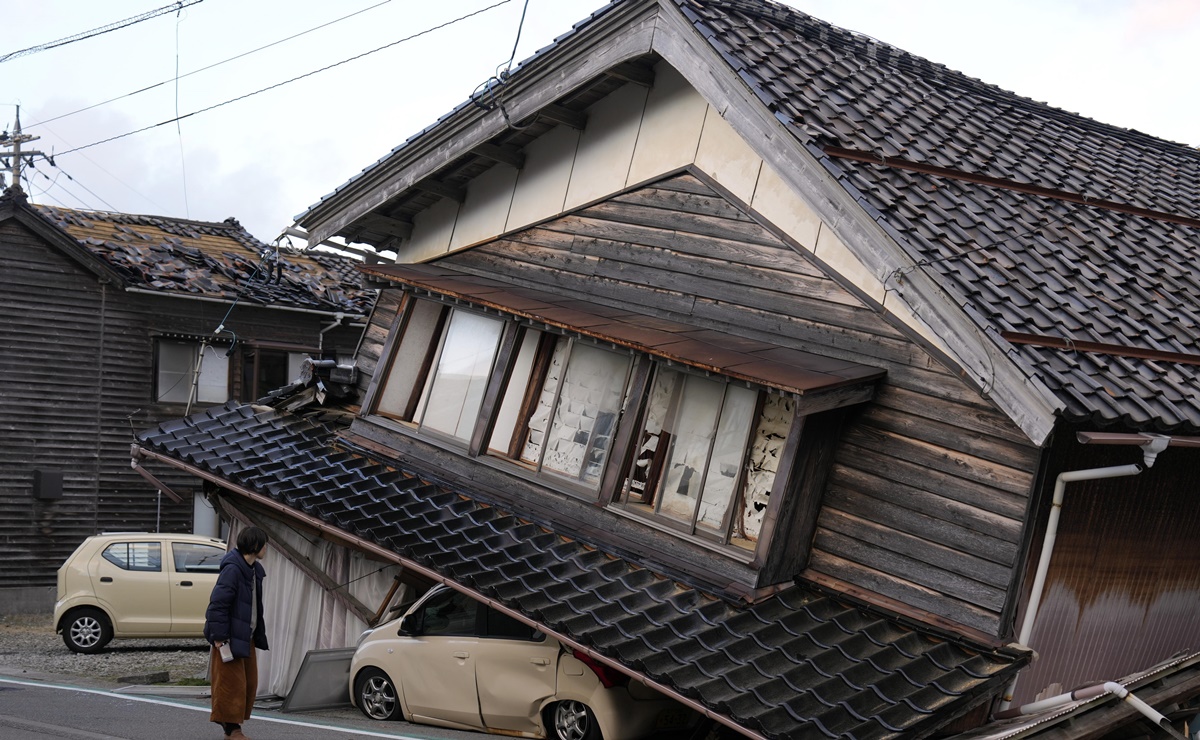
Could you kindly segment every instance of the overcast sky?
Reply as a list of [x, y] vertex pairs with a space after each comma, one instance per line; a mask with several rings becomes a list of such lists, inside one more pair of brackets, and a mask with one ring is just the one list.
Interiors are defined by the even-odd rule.
[[[26, 133], [42, 136], [29, 147], [61, 153], [57, 169], [41, 163], [27, 189], [37, 203], [218, 221], [234, 216], [258, 238], [269, 243], [302, 211], [464, 100], [511, 55], [524, 0], [512, 0], [460, 22], [269, 91], [166, 125], [75, 152], [67, 151], [209, 107], [345, 60], [488, 7], [499, 0], [346, 0], [336, 3], [301, 0], [204, 0], [185, 9], [81, 41], [0, 62], [0, 127], [10, 127], [18, 103]], [[1200, 0], [904, 0], [788, 0], [800, 10], [1013, 91], [1089, 117], [1196, 146], [1200, 101], [1193, 78], [1200, 67]], [[93, 30], [167, 5], [166, 0], [22, 0], [6, 4], [0, 56]], [[515, 59], [519, 62], [601, 6], [604, 0], [531, 0]], [[357, 12], [354, 16], [270, 48], [175, 81], [176, 69], [183, 75]], [[57, 118], [115, 97], [119, 100]]]

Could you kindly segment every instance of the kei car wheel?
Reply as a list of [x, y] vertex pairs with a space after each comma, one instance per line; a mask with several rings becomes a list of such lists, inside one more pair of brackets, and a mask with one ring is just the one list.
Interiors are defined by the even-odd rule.
[[64, 623], [62, 633], [64, 643], [71, 651], [79, 653], [95, 653], [101, 650], [111, 641], [113, 633], [111, 624], [104, 613], [96, 609], [86, 608], [73, 612]]
[[371, 667], [363, 670], [357, 678], [355, 696], [357, 705], [366, 716], [375, 720], [392, 720], [399, 719], [401, 715], [400, 704], [395, 686], [390, 678], [382, 670]]
[[555, 703], [550, 712], [550, 731], [552, 740], [601, 740], [601, 734], [594, 715], [588, 707], [581, 702], [570, 700]]

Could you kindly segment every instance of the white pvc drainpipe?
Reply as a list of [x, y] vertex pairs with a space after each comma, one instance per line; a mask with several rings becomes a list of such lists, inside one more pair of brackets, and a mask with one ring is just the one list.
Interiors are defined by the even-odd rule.
[[[1141, 446], [1144, 454], [1144, 464], [1133, 464], [1063, 472], [1056, 479], [1049, 517], [1028, 606], [1025, 612], [1018, 640], [1019, 645], [1028, 647], [1042, 596], [1053, 551], [1067, 483], [1136, 475], [1153, 465], [1158, 453], [1165, 449], [1170, 443], [1170, 437], [1154, 436]], [[1010, 709], [1019, 674], [1009, 684], [998, 710], [1002, 713]]]
[[1006, 719], [1037, 713], [1073, 702], [1089, 699], [1111, 693], [1127, 702], [1140, 713], [1149, 719], [1170, 736], [1179, 740], [1189, 740], [1176, 730], [1167, 718], [1116, 682], [1106, 682], [1027, 704], [1018, 708], [999, 712], [995, 715], [994, 719]]

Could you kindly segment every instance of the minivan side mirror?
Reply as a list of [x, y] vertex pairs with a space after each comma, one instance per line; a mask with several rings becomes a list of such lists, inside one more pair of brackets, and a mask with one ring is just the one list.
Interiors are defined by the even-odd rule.
[[422, 618], [423, 612], [419, 611], [408, 614], [401, 618], [398, 634], [404, 636], [416, 636], [421, 634], [422, 630]]

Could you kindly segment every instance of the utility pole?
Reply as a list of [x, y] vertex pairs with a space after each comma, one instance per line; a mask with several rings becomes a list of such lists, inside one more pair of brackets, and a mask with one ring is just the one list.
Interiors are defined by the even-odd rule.
[[0, 164], [9, 169], [11, 180], [9, 186], [20, 190], [22, 158], [27, 158], [31, 167], [35, 156], [46, 156], [43, 152], [23, 150], [22, 144], [38, 140], [39, 136], [23, 134], [21, 128], [18, 104], [14, 129], [11, 136], [6, 132], [0, 133], [0, 150], [8, 149], [12, 151], [0, 151]]

